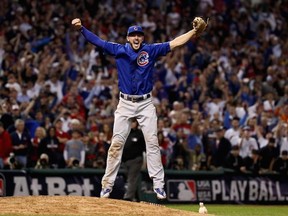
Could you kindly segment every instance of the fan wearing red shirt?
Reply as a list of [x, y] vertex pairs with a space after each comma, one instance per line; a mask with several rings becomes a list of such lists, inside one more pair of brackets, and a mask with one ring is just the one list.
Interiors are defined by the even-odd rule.
[[4, 164], [6, 160], [9, 156], [13, 149], [12, 148], [12, 144], [10, 134], [5, 130], [2, 122], [0, 122], [0, 169], [4, 167]]
[[61, 119], [57, 119], [59, 120], [56, 120], [55, 124], [56, 132], [56, 136], [58, 139], [60, 143], [59, 149], [62, 153], [63, 152], [65, 147], [65, 143], [70, 139], [71, 139], [71, 135], [68, 133], [63, 131], [62, 129], [63, 123]]

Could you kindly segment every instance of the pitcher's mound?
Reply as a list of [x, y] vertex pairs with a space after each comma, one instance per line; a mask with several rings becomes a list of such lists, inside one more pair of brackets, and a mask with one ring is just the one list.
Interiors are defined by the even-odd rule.
[[136, 215], [149, 216], [189, 216], [195, 216], [200, 214], [191, 212], [173, 209], [160, 205], [145, 203], [139, 203], [113, 199], [102, 199], [95, 197], [71, 196], [29, 196], [25, 197], [4, 197], [0, 199], [0, 215], [4, 215], [6, 213], [12, 214], [41, 215], [91, 215], [100, 215], [98, 216], [107, 215], [117, 215], [124, 216], [122, 215], [132, 216]]

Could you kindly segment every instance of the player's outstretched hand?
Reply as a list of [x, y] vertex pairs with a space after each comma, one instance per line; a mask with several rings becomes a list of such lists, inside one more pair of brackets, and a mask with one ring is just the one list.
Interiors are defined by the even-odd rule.
[[199, 36], [204, 32], [207, 27], [209, 22], [209, 17], [206, 22], [205, 22], [203, 18], [199, 17], [195, 17], [192, 23], [193, 25], [193, 29], [195, 29], [197, 36]]
[[71, 24], [73, 25], [74, 29], [79, 30], [82, 26], [81, 20], [78, 18], [76, 18], [72, 20]]

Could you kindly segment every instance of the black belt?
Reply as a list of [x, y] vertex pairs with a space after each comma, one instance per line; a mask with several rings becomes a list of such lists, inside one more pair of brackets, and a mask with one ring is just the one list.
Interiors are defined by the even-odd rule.
[[121, 97], [126, 100], [134, 102], [138, 102], [142, 101], [151, 97], [151, 93], [150, 93], [143, 95], [139, 96], [135, 95], [135, 96], [123, 94], [124, 93], [120, 93], [120, 97]]

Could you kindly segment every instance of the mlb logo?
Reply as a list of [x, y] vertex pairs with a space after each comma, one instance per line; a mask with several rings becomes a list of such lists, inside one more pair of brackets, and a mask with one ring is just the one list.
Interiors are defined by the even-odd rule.
[[197, 193], [196, 186], [196, 182], [193, 180], [168, 180], [167, 184], [168, 200], [171, 201], [180, 201], [178, 202], [187, 201], [196, 201], [197, 199], [196, 195]]

